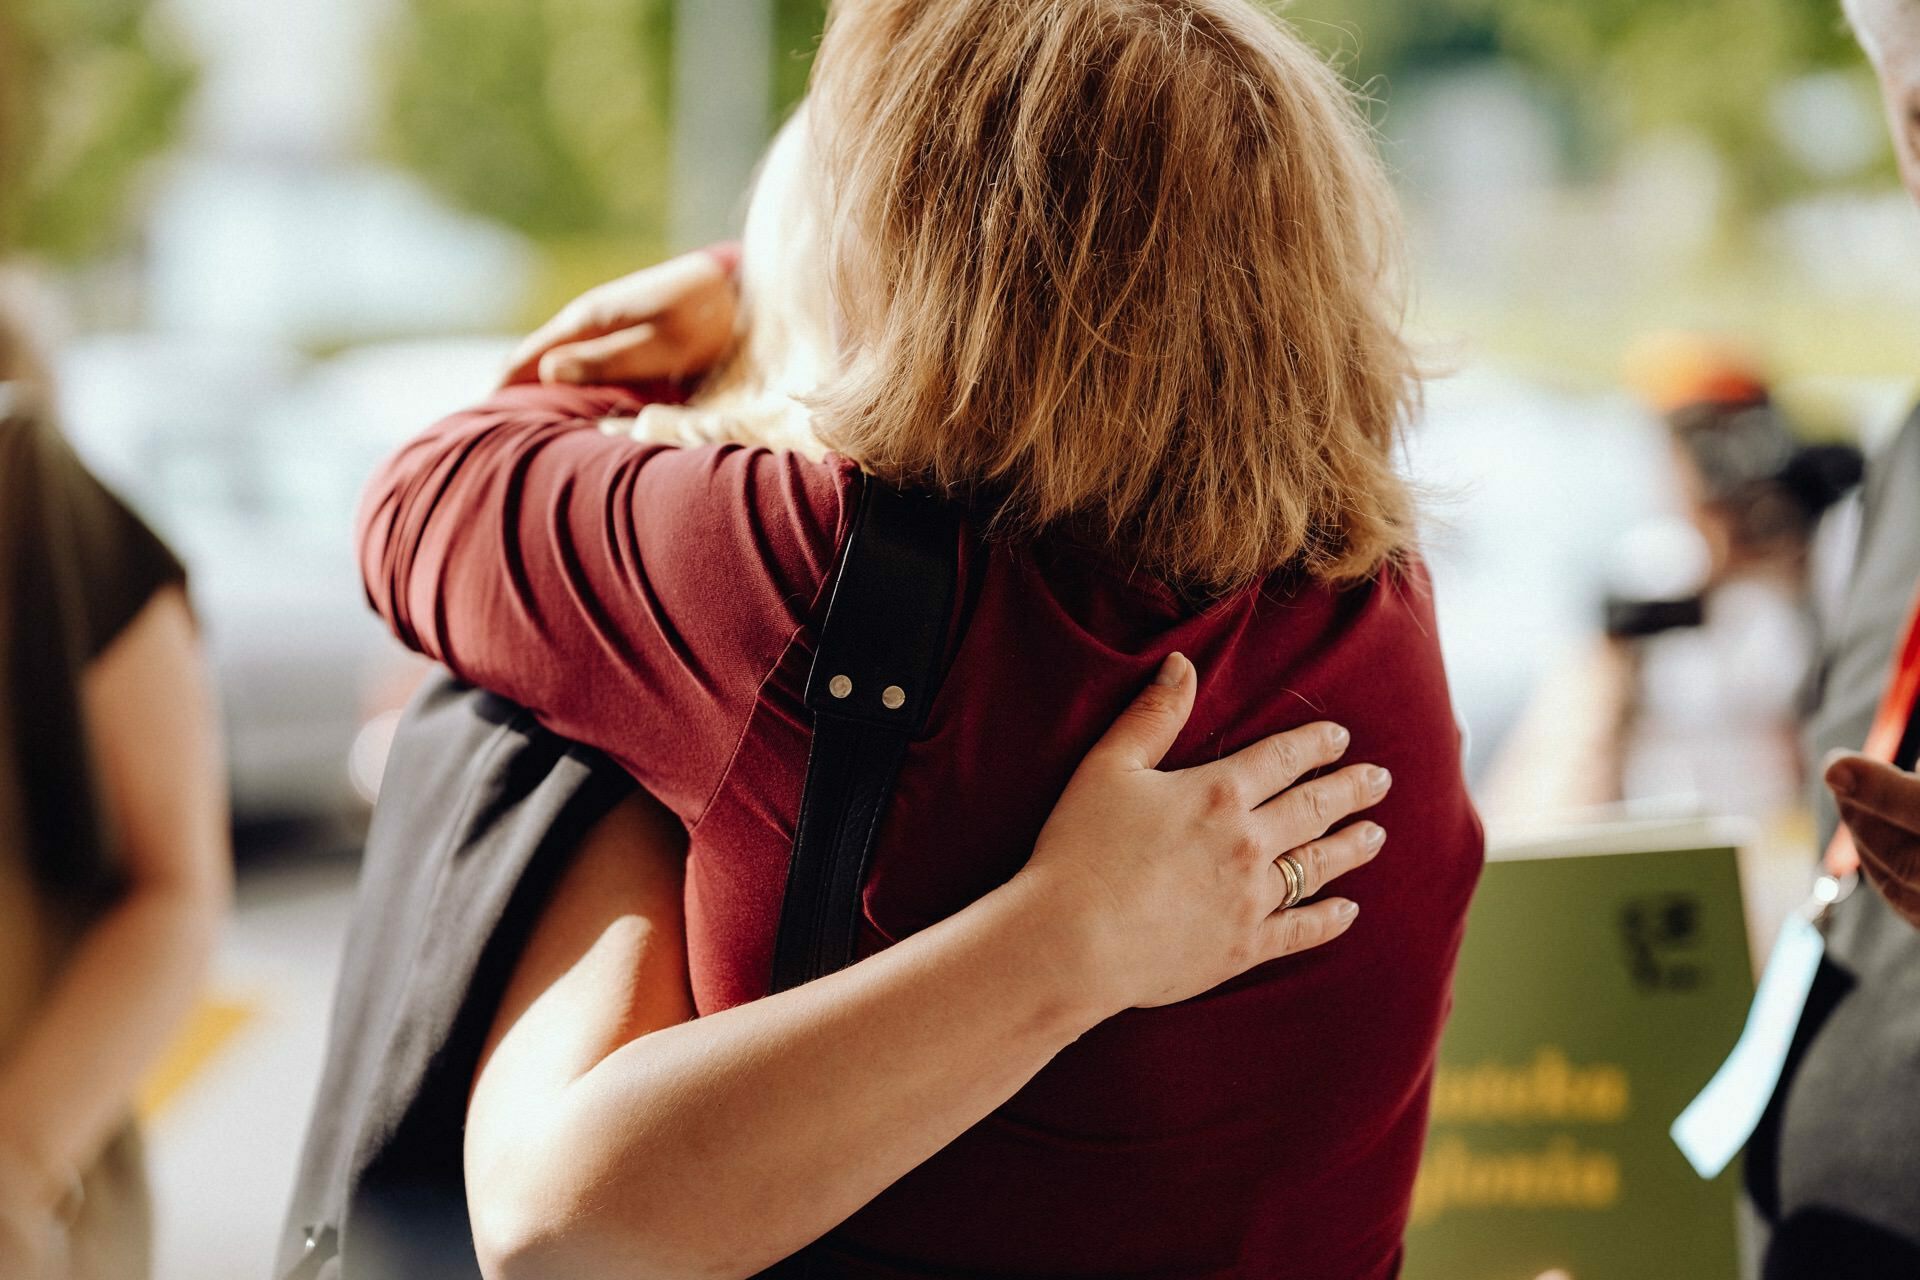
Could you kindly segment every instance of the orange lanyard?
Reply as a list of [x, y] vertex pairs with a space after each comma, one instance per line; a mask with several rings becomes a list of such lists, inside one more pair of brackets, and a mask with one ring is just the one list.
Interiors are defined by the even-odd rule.
[[[1882, 762], [1893, 762], [1907, 734], [1920, 696], [1920, 600], [1917, 600], [1900, 646], [1895, 652], [1892, 676], [1862, 753]], [[1860, 866], [1860, 856], [1847, 826], [1841, 822], [1826, 853], [1825, 868], [1828, 875], [1839, 881], [1856, 874]]]

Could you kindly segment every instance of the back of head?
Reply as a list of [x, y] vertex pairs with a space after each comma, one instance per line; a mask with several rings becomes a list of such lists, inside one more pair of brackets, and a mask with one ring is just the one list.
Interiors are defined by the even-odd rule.
[[1227, 591], [1289, 566], [1334, 583], [1368, 577], [1409, 541], [1412, 503], [1393, 467], [1393, 444], [1418, 391], [1415, 367], [1401, 333], [1396, 207], [1364, 116], [1340, 77], [1280, 21], [1245, 0], [839, 0], [817, 63], [813, 111], [842, 366], [815, 401], [821, 438], [886, 478], [962, 494], [990, 505], [1002, 532], [1032, 533], [1064, 524], [1111, 543], [1147, 572], [1187, 588]]

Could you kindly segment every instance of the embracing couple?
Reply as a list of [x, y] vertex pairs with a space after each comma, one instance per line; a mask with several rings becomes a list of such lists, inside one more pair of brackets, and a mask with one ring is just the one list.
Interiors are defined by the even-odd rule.
[[[362, 515], [361, 560], [372, 603], [407, 643], [638, 781], [577, 843], [514, 946], [463, 1096], [462, 1181], [479, 1270], [500, 1277], [911, 1276], [1382, 1278], [1397, 1275], [1452, 969], [1483, 854], [1396, 442], [1420, 392], [1402, 321], [1397, 212], [1367, 121], [1338, 74], [1251, 0], [842, 0], [833, 7], [808, 98], [762, 167], [744, 243], [685, 256], [591, 292], [530, 340], [498, 394], [410, 443], [377, 477]], [[956, 580], [939, 692], [900, 761], [861, 885], [851, 965], [776, 992], [775, 951], [811, 744], [807, 681], [837, 568], [869, 487], [931, 495], [955, 517]], [[420, 805], [390, 779], [383, 806]]]

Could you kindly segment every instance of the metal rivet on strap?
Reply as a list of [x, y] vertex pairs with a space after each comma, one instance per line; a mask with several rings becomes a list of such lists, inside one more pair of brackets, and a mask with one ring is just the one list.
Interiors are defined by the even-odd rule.
[[890, 710], [897, 710], [904, 706], [906, 699], [906, 692], [899, 686], [895, 685], [886, 687], [882, 694], [882, 701], [885, 707]]
[[828, 687], [832, 696], [838, 699], [845, 699], [851, 696], [853, 689], [853, 683], [847, 675], [837, 675], [831, 679]]

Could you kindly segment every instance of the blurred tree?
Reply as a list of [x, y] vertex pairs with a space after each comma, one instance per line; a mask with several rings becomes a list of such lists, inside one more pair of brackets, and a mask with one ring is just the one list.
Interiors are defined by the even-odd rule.
[[143, 162], [166, 147], [175, 135], [195, 78], [189, 58], [152, 20], [153, 0], [7, 0], [0, 4], [0, 256], [22, 252], [70, 262], [98, 252], [124, 231], [128, 201]]
[[[396, 156], [454, 204], [548, 241], [611, 235], [658, 241], [667, 221], [674, 0], [403, 0], [390, 57], [389, 133]], [[778, 0], [775, 83], [782, 111], [802, 93], [826, 0]]]
[[777, 0], [775, 13], [777, 62], [774, 85], [782, 115], [805, 94], [814, 54], [825, 23], [828, 0]]
[[[659, 241], [666, 226], [674, 0], [403, 0], [391, 53], [389, 122], [394, 152], [453, 203], [551, 242], [608, 236]], [[1747, 206], [1764, 206], [1812, 181], [1776, 130], [1771, 99], [1779, 86], [1809, 71], [1860, 65], [1834, 0], [1261, 0], [1282, 11], [1384, 102], [1395, 84], [1421, 71], [1500, 57], [1532, 74], [1544, 93], [1564, 103], [1577, 135], [1601, 153], [1634, 136], [1672, 125], [1697, 129], [1722, 153]], [[802, 94], [828, 0], [775, 0], [775, 89], [781, 112]]]
[[1363, 83], [1393, 80], [1426, 68], [1502, 55], [1534, 74], [1543, 89], [1566, 103], [1587, 135], [1607, 145], [1653, 130], [1679, 126], [1698, 130], [1725, 158], [1747, 205], [1765, 205], [1811, 182], [1776, 128], [1772, 98], [1782, 85], [1811, 72], [1845, 67], [1866, 76], [1836, 0], [1296, 0], [1269, 0], [1345, 64], [1350, 75]]

